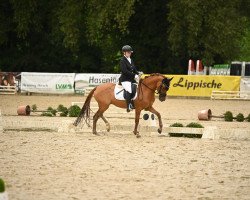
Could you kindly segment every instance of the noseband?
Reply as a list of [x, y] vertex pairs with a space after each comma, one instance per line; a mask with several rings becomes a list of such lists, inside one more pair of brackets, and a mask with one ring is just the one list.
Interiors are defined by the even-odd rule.
[[156, 94], [161, 94], [162, 87], [163, 89], [165, 86], [167, 92], [169, 89], [169, 85], [165, 85], [167, 84], [163, 82], [164, 80], [163, 78], [162, 84], [161, 82], [160, 89], [156, 91], [159, 92]]
[[160, 86], [159, 87], [159, 91], [157, 88], [156, 91], [148, 86], [142, 82], [140, 83], [142, 84], [149, 89], [153, 91], [157, 94], [162, 94], [161, 91], [164, 86], [168, 92], [170, 86], [165, 83], [165, 81], [167, 80], [163, 79]]

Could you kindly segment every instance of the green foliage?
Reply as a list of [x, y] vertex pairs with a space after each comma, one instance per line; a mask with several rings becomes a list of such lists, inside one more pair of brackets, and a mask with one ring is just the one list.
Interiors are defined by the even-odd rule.
[[33, 104], [31, 108], [32, 108], [32, 111], [37, 111], [37, 105], [35, 104]]
[[5, 191], [5, 184], [2, 178], [0, 178], [0, 193], [6, 192]]
[[179, 123], [173, 123], [175, 124], [171, 124], [170, 127], [184, 127], [183, 124]]
[[43, 1], [27, 0], [23, 1], [17, 0], [2, 0], [0, 4], [0, 69], [7, 71], [72, 72], [120, 72], [119, 64], [121, 45], [130, 44], [134, 49], [135, 63], [139, 69], [145, 72], [178, 73], [186, 73], [187, 61], [190, 57], [194, 59], [202, 59], [205, 64], [224, 63], [238, 59], [249, 60], [249, 23], [250, 19], [249, 10], [249, 2], [245, 0], [235, 0], [226, 2], [215, 0], [208, 1], [192, 0], [164, 1], [129, 0], [123, 1], [111, 0], [107, 1], [97, 0], [87, 0], [81, 1], [73, 0]]
[[245, 61], [249, 61], [250, 59], [250, 29], [246, 29], [246, 30], [242, 39], [241, 40], [240, 51], [239, 60]]
[[[189, 123], [186, 127], [195, 128], [204, 128], [201, 124], [193, 122]], [[185, 137], [192, 138], [200, 138], [203, 136], [200, 134], [186, 134]]]
[[51, 108], [53, 107], [48, 107], [47, 110], [48, 111], [54, 116], [56, 115], [57, 111], [58, 110]]
[[224, 112], [224, 117], [225, 121], [229, 121], [232, 122], [233, 120], [233, 116], [232, 112], [228, 111], [225, 113]]
[[53, 114], [50, 112], [42, 112], [41, 116], [44, 116], [53, 117]]
[[197, 128], [204, 128], [201, 124], [193, 122], [189, 123], [186, 127]]
[[245, 121], [244, 120], [244, 115], [241, 113], [239, 113], [236, 117], [236, 121], [241, 122]]
[[68, 115], [68, 109], [61, 104], [60, 104], [57, 109], [58, 112], [60, 112], [60, 116], [65, 117]]
[[192, 0], [183, 0], [179, 1], [172, 1], [168, 4], [169, 10], [168, 19], [170, 23], [169, 37], [169, 41], [174, 52], [181, 57], [185, 57], [187, 56], [193, 58], [202, 58], [206, 65], [210, 65], [217, 60], [234, 60], [239, 54], [239, 45], [244, 29], [246, 26], [245, 18], [239, 15], [240, 0], [236, 0], [227, 2], [215, 0], [208, 1]]
[[61, 104], [59, 104], [57, 108], [58, 113], [59, 112], [62, 112], [64, 108], [65, 107]]
[[250, 114], [249, 114], [246, 119], [247, 122], [250, 122]]
[[75, 105], [71, 106], [68, 110], [69, 113], [69, 117], [75, 117], [79, 116], [81, 109], [78, 105]]
[[[200, 138], [203, 136], [200, 134], [191, 134], [175, 133], [170, 133], [168, 134], [172, 137], [181, 137], [196, 138]], [[204, 128], [201, 124], [193, 122], [191, 123], [190, 123], [185, 127], [196, 128]], [[183, 124], [179, 123], [173, 123], [175, 124], [171, 124], [170, 127], [184, 127]]]

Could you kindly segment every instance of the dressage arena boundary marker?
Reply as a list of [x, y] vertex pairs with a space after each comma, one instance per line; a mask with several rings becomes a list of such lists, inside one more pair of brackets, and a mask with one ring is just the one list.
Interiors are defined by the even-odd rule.
[[[176, 127], [163, 127], [163, 133], [158, 135], [157, 131], [157, 127], [149, 126], [143, 126], [141, 125], [139, 130], [143, 133], [144, 132], [150, 133], [150, 135], [159, 136], [169, 137], [169, 133], [195, 134], [202, 134], [202, 139], [221, 139], [244, 140], [250, 140], [250, 130], [246, 129], [237, 128], [233, 129], [222, 129], [215, 126], [208, 126], [204, 128], [198, 128]], [[1, 122], [0, 120], [0, 131], [1, 133], [1, 128], [5, 131], [31, 131], [33, 132], [38, 131], [55, 132], [64, 133], [81, 134], [85, 133], [92, 134], [91, 128], [85, 126], [84, 129], [81, 127], [77, 128], [73, 126], [73, 119], [66, 119], [62, 121], [52, 121], [48, 122], [46, 119], [37, 121], [29, 122], [31, 121], [15, 120], [6, 118]], [[123, 133], [132, 132], [134, 126], [133, 124], [129, 125], [116, 124], [111, 126], [111, 130], [115, 132], [119, 132]], [[100, 126], [101, 132], [106, 132], [106, 126], [101, 123]], [[0, 119], [2, 119], [0, 115]]]
[[3, 121], [1, 111], [0, 109], [0, 133], [4, 132], [3, 131]]
[[212, 91], [211, 95], [211, 99], [213, 100], [217, 99], [222, 100], [250, 100], [250, 92], [244, 91]]
[[0, 86], [0, 94], [5, 94], [3, 95], [8, 94], [16, 94], [16, 86]]

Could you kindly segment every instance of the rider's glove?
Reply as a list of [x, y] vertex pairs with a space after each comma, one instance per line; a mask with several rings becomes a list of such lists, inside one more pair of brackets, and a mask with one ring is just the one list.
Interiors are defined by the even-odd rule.
[[138, 74], [140, 76], [142, 76], [144, 73], [141, 71], [139, 71]]
[[138, 77], [140, 76], [136, 74], [134, 79], [135, 79], [136, 82], [139, 82], [140, 77]]

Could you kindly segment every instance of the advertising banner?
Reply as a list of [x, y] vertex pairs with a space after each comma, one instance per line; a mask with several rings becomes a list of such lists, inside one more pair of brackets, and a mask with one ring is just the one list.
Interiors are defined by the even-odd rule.
[[45, 93], [58, 94], [73, 94], [74, 92], [74, 83], [75, 73], [36, 73], [22, 72], [21, 75], [21, 92]]
[[242, 78], [241, 81], [240, 87], [240, 91], [250, 92], [250, 78]]
[[99, 85], [105, 83], [117, 83], [120, 76], [120, 74], [102, 74], [86, 73], [82, 74], [80, 73], [81, 74], [76, 74], [75, 79], [75, 92], [78, 93], [83, 93], [85, 88], [87, 87], [91, 87]]
[[207, 97], [211, 96], [211, 94], [213, 90], [227, 91], [239, 91], [240, 87], [240, 85], [241, 77], [237, 76], [212, 76], [198, 75], [200, 76], [192, 75], [165, 75], [168, 77], [174, 77], [172, 81], [171, 82], [171, 86], [168, 92], [168, 95], [173, 96], [200, 96]]

